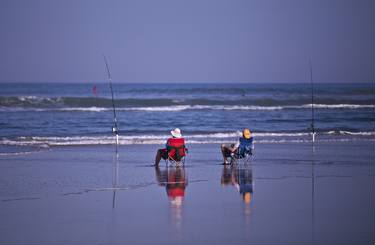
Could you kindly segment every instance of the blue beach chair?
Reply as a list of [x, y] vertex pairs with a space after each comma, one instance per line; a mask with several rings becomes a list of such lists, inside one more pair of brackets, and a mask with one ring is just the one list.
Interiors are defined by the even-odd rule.
[[237, 152], [232, 153], [231, 156], [231, 164], [238, 163], [249, 163], [251, 160], [253, 153], [254, 148], [253, 137], [249, 138], [251, 139], [240, 138], [240, 144], [236, 151]]

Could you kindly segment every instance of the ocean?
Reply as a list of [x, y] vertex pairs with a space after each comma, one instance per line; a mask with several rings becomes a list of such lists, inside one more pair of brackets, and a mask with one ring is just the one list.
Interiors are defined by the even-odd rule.
[[[113, 85], [120, 139], [120, 144], [164, 144], [171, 130], [176, 127], [180, 128], [188, 144], [201, 143], [224, 143], [234, 141], [242, 129], [246, 127], [252, 131], [256, 143], [310, 142], [312, 114], [311, 85], [307, 83], [275, 84], [268, 83], [258, 84], [195, 84], [191, 83], [177, 84], [126, 84], [114, 83]], [[16, 151], [20, 147], [43, 147], [74, 145], [105, 145], [115, 143], [111, 129], [113, 125], [113, 115], [110, 89], [108, 83], [83, 83], [79, 84], [47, 83], [1, 83], [0, 88], [0, 148], [2, 152]], [[375, 84], [368, 83], [344, 84], [315, 83], [314, 88], [314, 108], [316, 137], [317, 141], [336, 141], [375, 140]]]

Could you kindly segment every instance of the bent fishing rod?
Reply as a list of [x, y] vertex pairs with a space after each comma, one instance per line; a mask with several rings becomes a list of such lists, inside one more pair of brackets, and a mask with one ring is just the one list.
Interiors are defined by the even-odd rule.
[[117, 153], [117, 149], [119, 142], [119, 138], [118, 131], [117, 118], [115, 105], [114, 100], [114, 96], [112, 84], [112, 80], [110, 71], [108, 63], [105, 55], [103, 54], [104, 61], [106, 66], [106, 70], [107, 72], [109, 85], [111, 93], [111, 97], [113, 110], [114, 124], [112, 128], [112, 132], [115, 134], [116, 140], [116, 151]]
[[113, 210], [115, 207], [116, 191], [117, 187], [118, 171], [118, 150], [119, 138], [118, 131], [117, 118], [115, 105], [114, 100], [114, 96], [112, 84], [112, 80], [110, 71], [108, 63], [105, 55], [103, 53], [104, 62], [105, 62], [109, 85], [111, 93], [111, 97], [113, 112], [113, 122], [114, 124], [112, 128], [112, 132], [115, 134], [116, 142], [116, 153], [114, 163], [114, 170], [112, 178], [113, 197], [112, 200], [112, 206]]

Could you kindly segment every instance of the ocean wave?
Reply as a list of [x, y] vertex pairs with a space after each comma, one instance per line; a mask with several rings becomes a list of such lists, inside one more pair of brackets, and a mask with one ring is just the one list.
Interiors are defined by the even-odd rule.
[[[277, 100], [270, 98], [261, 98], [230, 100], [203, 99], [199, 98], [195, 99], [171, 99], [159, 98], [137, 99], [132, 98], [130, 99], [116, 99], [115, 104], [118, 110], [158, 111], [170, 111], [193, 110], [271, 110], [294, 109], [301, 109], [312, 108], [307, 98]], [[112, 106], [112, 102], [110, 98], [100, 97], [51, 97], [26, 96], [0, 96], [0, 106], [1, 110], [33, 110], [37, 111], [50, 110], [73, 111], [100, 111], [111, 110]], [[375, 108], [375, 100], [353, 100], [348, 99], [344, 101], [332, 99], [317, 99], [314, 107], [318, 109], [352, 109]]]
[[[49, 147], [58, 146], [87, 146], [108, 145], [112, 145], [115, 143], [114, 139], [110, 139], [106, 140], [102, 139], [90, 139], [86, 140], [78, 139], [77, 140], [67, 141], [51, 141], [44, 143], [49, 145]], [[269, 143], [273, 144], [284, 143], [310, 143], [311, 139], [306, 138], [304, 139], [262, 139], [254, 140], [254, 144], [260, 144]], [[118, 141], [120, 145], [164, 145], [166, 140], [122, 140]], [[192, 144], [215, 144], [232, 143], [224, 139], [198, 140], [194, 140], [190, 139], [185, 141], [187, 145]], [[363, 140], [370, 141], [375, 141], [375, 139], [371, 138], [367, 139], [359, 138], [324, 138], [319, 140], [319, 142], [346, 142]], [[20, 142], [15, 140], [13, 141], [8, 141], [8, 144], [15, 146], [24, 146], [37, 145], [41, 143], [38, 141]], [[30, 154], [37, 151], [29, 151], [31, 152], [9, 153], [1, 153], [0, 155]], [[0, 144], [4, 144], [1, 140]]]
[[[281, 110], [284, 108], [279, 106], [278, 107], [252, 106], [228, 106], [222, 105], [214, 106], [194, 105], [196, 106], [186, 105], [179, 105], [175, 106], [170, 106], [136, 107], [119, 107], [115, 109], [118, 111], [133, 111], [156, 112], [173, 112], [191, 110], [251, 110]], [[39, 112], [50, 111], [73, 112], [99, 112], [110, 111], [114, 110], [110, 107], [98, 107], [92, 106], [94, 107], [78, 107], [56, 108], [28, 108], [16, 107], [12, 108], [6, 107], [0, 107], [0, 111], [32, 111]]]
[[336, 135], [346, 135], [363, 136], [375, 136], [375, 132], [370, 131], [368, 132], [355, 132], [339, 130], [337, 131], [333, 130], [328, 132], [327, 133], [327, 134]]
[[[375, 105], [355, 104], [314, 104], [314, 108], [323, 109], [353, 109], [370, 108], [375, 108]], [[312, 104], [305, 104], [307, 105], [302, 105], [301, 108], [311, 108], [312, 106]]]
[[[79, 136], [61, 137], [39, 136], [35, 136], [33, 137], [1, 138], [0, 145], [23, 146], [36, 146], [40, 148], [47, 148], [51, 146], [87, 145], [110, 145], [115, 143], [114, 136]], [[299, 142], [309, 142], [311, 141], [309, 132], [260, 132], [258, 133], [253, 133], [256, 142], [261, 143], [276, 143]], [[241, 134], [241, 132], [218, 132], [220, 133], [194, 134], [185, 134], [186, 144], [201, 144], [234, 142]], [[323, 141], [337, 140], [341, 141], [357, 139], [374, 139], [375, 133], [371, 131], [367, 132], [332, 131], [328, 131], [326, 132], [319, 132], [320, 140]], [[119, 141], [120, 145], [145, 144], [157, 144], [164, 145], [167, 138], [169, 138], [169, 135], [119, 135]]]
[[[212, 106], [202, 105], [187, 105], [165, 106], [134, 107], [119, 107], [115, 109], [118, 111], [133, 111], [156, 112], [174, 112], [190, 110], [205, 110], [240, 111], [273, 111], [277, 110], [298, 109], [310, 109], [312, 104], [305, 104], [307, 105], [293, 106], [250, 106], [236, 105], [232, 106], [226, 105], [216, 105]], [[49, 111], [72, 112], [102, 112], [114, 110], [110, 107], [98, 107], [94, 106], [90, 107], [73, 107], [51, 108], [36, 108], [28, 107], [30, 108], [18, 107], [4, 107], [0, 106], [0, 111], [31, 111], [40, 112]], [[366, 105], [344, 104], [332, 105], [318, 104], [314, 105], [315, 109], [366, 109], [375, 108], [375, 105]]]
[[31, 151], [27, 151], [11, 152], [0, 152], [0, 156], [11, 156], [26, 155], [38, 153], [43, 152], [42, 150], [35, 150]]

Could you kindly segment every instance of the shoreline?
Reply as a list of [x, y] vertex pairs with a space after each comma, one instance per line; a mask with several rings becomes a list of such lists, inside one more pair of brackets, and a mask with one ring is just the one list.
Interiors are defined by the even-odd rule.
[[[14, 141], [7, 139], [1, 143], [0, 141], [0, 156], [5, 156], [8, 154], [28, 154], [40, 151], [48, 150], [59, 147], [104, 147], [113, 146], [114, 138], [111, 136], [106, 136], [104, 140], [94, 138], [90, 138], [85, 136], [86, 137], [59, 137], [47, 137], [30, 137], [30, 142], [23, 138], [21, 141], [15, 140]], [[349, 137], [345, 136], [328, 136], [318, 135], [314, 144], [316, 146], [324, 144], [359, 143], [370, 142], [375, 142], [373, 131], [359, 136], [355, 134], [349, 134]], [[255, 145], [302, 144], [300, 145], [312, 144], [310, 134], [306, 133], [306, 135], [302, 138], [285, 137], [283, 138], [276, 136], [256, 138], [254, 140]], [[137, 136], [132, 136], [133, 140], [125, 140], [120, 137], [119, 146], [124, 147], [134, 145], [142, 146], [143, 145], [164, 145], [168, 136], [162, 136], [162, 139], [143, 139], [141, 138], [136, 140]], [[194, 140], [185, 137], [186, 145], [210, 145], [229, 144], [235, 142], [237, 138], [235, 137], [229, 137], [226, 139]], [[24, 150], [18, 153], [16, 149]], [[53, 141], [48, 142], [49, 138]]]

